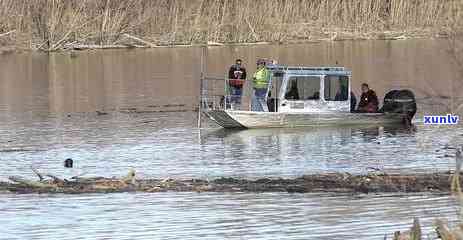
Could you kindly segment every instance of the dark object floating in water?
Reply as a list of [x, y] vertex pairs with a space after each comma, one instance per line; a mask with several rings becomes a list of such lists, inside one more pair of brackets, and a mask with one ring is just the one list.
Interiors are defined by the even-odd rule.
[[69, 158], [65, 160], [64, 163], [64, 167], [67, 168], [73, 168], [73, 160], [70, 158]]
[[126, 108], [120, 108], [120, 111], [137, 111], [137, 108], [133, 107], [130, 107]]
[[162, 106], [164, 107], [185, 107], [185, 104], [166, 104], [164, 105]]
[[452, 150], [456, 149], [456, 147], [448, 146], [450, 145], [446, 145], [441, 149]]
[[158, 121], [152, 120], [148, 120], [146, 121], [142, 121], [143, 124], [151, 123], [156, 122]]
[[97, 111], [96, 112], [98, 116], [103, 115], [108, 115], [108, 113], [107, 112]]
[[132, 114], [136, 114], [153, 113], [163, 113], [180, 112], [187, 112], [192, 110], [184, 109], [180, 109], [168, 110], [170, 109], [164, 110], [166, 109], [162, 110], [158, 109], [154, 110], [146, 110], [148, 109], [142, 110], [138, 110], [134, 109], [136, 110], [122, 110], [118, 111], [121, 113]]

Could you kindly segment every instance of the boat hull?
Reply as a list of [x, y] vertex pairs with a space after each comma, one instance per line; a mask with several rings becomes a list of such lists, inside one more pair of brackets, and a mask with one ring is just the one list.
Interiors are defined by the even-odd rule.
[[305, 113], [290, 113], [268, 112], [236, 111], [237, 110], [212, 110], [205, 112], [208, 117], [224, 128], [260, 128], [283, 127], [305, 127], [322, 126], [345, 125], [375, 125], [398, 124], [403, 124], [407, 116], [406, 114], [382, 113]]

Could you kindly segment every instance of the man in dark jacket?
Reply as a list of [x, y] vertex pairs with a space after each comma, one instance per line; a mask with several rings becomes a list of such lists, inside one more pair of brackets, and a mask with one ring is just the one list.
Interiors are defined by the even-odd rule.
[[246, 79], [246, 70], [242, 65], [242, 61], [241, 59], [237, 59], [235, 63], [235, 64], [232, 65], [229, 70], [229, 79]]
[[360, 101], [358, 105], [358, 111], [361, 112], [368, 112], [370, 113], [377, 112], [379, 103], [377, 96], [375, 92], [369, 88], [368, 84], [364, 83], [361, 86], [362, 93], [360, 99]]
[[231, 95], [230, 99], [231, 103], [235, 103], [240, 104], [241, 102], [242, 89], [246, 78], [246, 70], [242, 65], [242, 60], [238, 58], [235, 62], [235, 64], [230, 67], [228, 75], [228, 81], [230, 93], [229, 94]]

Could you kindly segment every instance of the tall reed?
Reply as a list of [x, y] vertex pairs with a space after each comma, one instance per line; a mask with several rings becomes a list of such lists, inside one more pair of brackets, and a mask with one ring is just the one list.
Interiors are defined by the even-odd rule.
[[22, 46], [47, 50], [60, 49], [71, 43], [104, 45], [121, 43], [123, 34], [130, 34], [157, 44], [202, 43], [207, 41], [224, 42], [252, 42], [261, 41], [282, 42], [301, 39], [312, 40], [324, 38], [343, 37], [360, 38], [381, 36], [384, 32], [397, 32], [401, 34], [432, 35], [448, 29], [449, 24], [462, 10], [461, 0], [430, 0], [424, 1], [410, 0], [300, 0], [121, 0], [0, 0], [0, 34], [15, 29], [14, 35], [9, 35], [7, 39], [0, 39], [0, 44], [18, 44]]

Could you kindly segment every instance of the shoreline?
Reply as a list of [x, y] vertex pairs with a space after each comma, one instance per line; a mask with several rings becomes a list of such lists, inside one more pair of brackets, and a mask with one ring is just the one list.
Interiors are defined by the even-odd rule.
[[[94, 44], [90, 43], [74, 44], [64, 44], [62, 47], [54, 49], [45, 49], [40, 47], [23, 47], [19, 44], [6, 44], [0, 47], [0, 55], [7, 55], [12, 53], [29, 52], [41, 52], [45, 53], [62, 52], [82, 51], [91, 50], [108, 50], [123, 49], [127, 50], [134, 49], [178, 48], [216, 47], [234, 47], [268, 45], [287, 45], [310, 44], [315, 44], [327, 42], [362, 41], [384, 41], [407, 40], [424, 40], [449, 39], [449, 35], [443, 32], [437, 32], [432, 31], [428, 32], [424, 31], [420, 32], [398, 31], [386, 31], [382, 32], [366, 33], [361, 34], [333, 32], [324, 37], [306, 38], [300, 38], [288, 39], [284, 41], [259, 41], [237, 42], [221, 42], [209, 41], [205, 43], [193, 42], [195, 43], [175, 42], [171, 43], [165, 42], [159, 43], [151, 42], [126, 34], [125, 41], [117, 44]], [[135, 42], [130, 40], [137, 39]]]

